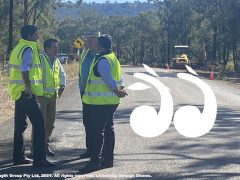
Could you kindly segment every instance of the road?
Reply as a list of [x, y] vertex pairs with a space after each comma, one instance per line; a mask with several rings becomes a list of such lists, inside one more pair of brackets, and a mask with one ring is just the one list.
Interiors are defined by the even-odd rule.
[[[79, 160], [79, 154], [85, 151], [84, 140], [84, 130], [82, 122], [82, 117], [81, 102], [77, 85], [77, 81], [70, 81], [62, 97], [57, 104], [57, 117], [52, 142], [52, 148], [56, 154], [54, 157], [49, 159], [57, 163], [57, 167], [45, 169], [46, 168], [37, 169], [30, 166], [11, 166], [12, 156], [13, 121], [8, 121], [0, 125], [0, 179], [2, 174], [24, 175], [26, 180], [28, 175], [33, 179], [37, 176], [61, 176], [53, 179], [75, 179], [98, 178], [103, 179], [117, 177], [122, 179], [135, 178], [134, 179], [151, 177], [154, 179], [191, 179], [195, 178], [202, 179], [240, 179], [240, 143], [239, 139], [240, 135], [240, 92], [239, 87], [233, 84], [223, 81], [202, 79], [212, 88], [216, 96], [218, 109], [216, 121], [210, 132], [203, 136], [196, 138], [188, 138], [181, 135], [177, 132], [172, 123], [167, 131], [158, 137], [150, 138], [145, 138], [138, 135], [132, 130], [129, 121], [131, 112], [137, 107], [143, 105], [147, 105], [152, 106], [159, 110], [161, 98], [156, 89], [152, 88], [140, 91], [135, 91], [127, 90], [129, 95], [123, 99], [115, 115], [115, 128], [116, 136], [115, 159], [115, 167], [102, 170], [82, 176], [79, 175], [79, 169], [85, 165], [87, 160]], [[178, 71], [174, 70], [158, 69], [154, 69], [157, 73], [161, 82], [169, 88], [173, 98], [174, 104], [174, 112], [180, 107], [184, 105], [192, 105], [202, 109], [204, 104], [203, 95], [199, 88], [191, 83], [180, 79], [176, 76]], [[126, 88], [139, 80], [133, 77], [133, 73], [146, 71], [143, 67], [123, 67], [123, 76]], [[26, 152], [29, 153], [30, 135], [31, 128], [29, 122], [29, 127], [25, 135], [26, 139]]]

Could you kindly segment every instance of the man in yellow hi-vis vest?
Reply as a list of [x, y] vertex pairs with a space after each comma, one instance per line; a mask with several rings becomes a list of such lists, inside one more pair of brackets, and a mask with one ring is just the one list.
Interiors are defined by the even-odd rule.
[[44, 53], [40, 54], [40, 58], [42, 66], [43, 88], [43, 96], [37, 96], [37, 99], [40, 104], [40, 108], [43, 115], [45, 127], [45, 145], [46, 155], [50, 156], [54, 156], [54, 152], [51, 150], [49, 145], [54, 127], [55, 118], [56, 112], [56, 99], [60, 98], [63, 92], [66, 85], [66, 74], [58, 58], [57, 59], [58, 51], [58, 41], [54, 39], [48, 39], [44, 41]]
[[101, 169], [106, 168], [113, 167], [115, 138], [114, 131], [113, 117], [116, 110], [120, 102], [120, 98], [126, 97], [127, 93], [123, 90], [121, 76], [121, 67], [119, 62], [115, 55], [111, 50], [111, 45], [112, 39], [110, 35], [105, 34], [100, 36], [98, 40], [98, 54], [95, 58], [94, 62], [91, 66], [89, 76], [84, 93], [82, 98], [84, 103], [90, 105], [90, 115], [91, 125], [93, 140], [93, 150], [90, 161], [84, 168], [79, 171], [82, 173], [87, 173]]
[[43, 96], [43, 90], [42, 73], [38, 50], [37, 44], [36, 42], [38, 38], [37, 27], [31, 25], [27, 25], [21, 28], [21, 34], [22, 38], [13, 50], [10, 57], [9, 70], [9, 76], [10, 78], [8, 88], [10, 96], [15, 102], [14, 129], [14, 140], [13, 165], [30, 164], [32, 160], [27, 158], [25, 155], [24, 138], [24, 132], [27, 127], [27, 116], [32, 124], [33, 132], [33, 166], [40, 167], [44, 166], [45, 167], [53, 166], [56, 165], [46, 160], [45, 147], [45, 137], [44, 120], [36, 99], [36, 96]]
[[[81, 56], [79, 62], [79, 87], [81, 96], [81, 98], [84, 93], [87, 81], [89, 74], [90, 67], [94, 60], [94, 58], [96, 54], [97, 49], [98, 39], [100, 35], [100, 33], [101, 32], [92, 30], [93, 31], [88, 32], [87, 37], [86, 46], [87, 44], [87, 49], [82, 51]], [[84, 124], [85, 130], [85, 136], [86, 136], [85, 140], [86, 144], [86, 152], [80, 154], [80, 158], [82, 159], [89, 158], [93, 148], [92, 143], [92, 139], [90, 121], [89, 119], [90, 111], [89, 105], [82, 102], [83, 126]]]

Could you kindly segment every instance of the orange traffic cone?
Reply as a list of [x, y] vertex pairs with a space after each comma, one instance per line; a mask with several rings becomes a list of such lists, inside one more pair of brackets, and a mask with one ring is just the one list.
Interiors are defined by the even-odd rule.
[[211, 71], [209, 79], [212, 80], [214, 80], [214, 74], [213, 69], [212, 67], [212, 71]]

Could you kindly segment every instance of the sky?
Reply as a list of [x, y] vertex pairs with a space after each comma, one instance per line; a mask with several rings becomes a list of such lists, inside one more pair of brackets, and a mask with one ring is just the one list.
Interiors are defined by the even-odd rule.
[[[109, 2], [115, 2], [115, 1], [119, 3], [128, 2], [126, 1], [130, 2], [134, 2], [136, 0], [109, 0]], [[86, 3], [90, 2], [103, 3], [107, 1], [105, 0], [84, 0], [84, 2], [88, 2]], [[141, 2], [146, 2], [146, 0], [138, 0]]]
[[[137, 0], [110, 0], [109, 1], [109, 2], [114, 3], [115, 1], [119, 3], [128, 2], [133, 2]], [[83, 0], [83, 2], [90, 3], [90, 2], [103, 3], [107, 1], [107, 0]], [[138, 0], [140, 2], [147, 2], [147, 0]], [[73, 2], [77, 0], [71, 0], [69, 1], [73, 1]], [[63, 1], [67, 1], [69, 0], [65, 0]]]

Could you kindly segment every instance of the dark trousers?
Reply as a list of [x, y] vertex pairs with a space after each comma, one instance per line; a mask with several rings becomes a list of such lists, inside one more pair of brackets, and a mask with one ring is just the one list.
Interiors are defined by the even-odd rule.
[[15, 124], [14, 129], [14, 143], [13, 160], [14, 162], [24, 160], [25, 156], [24, 132], [27, 127], [27, 116], [31, 122], [33, 130], [33, 159], [34, 161], [38, 161], [46, 159], [45, 150], [45, 137], [44, 120], [41, 112], [35, 97], [34, 95], [31, 99], [27, 99], [27, 97], [23, 92], [21, 95], [20, 99], [18, 99], [15, 103], [15, 111], [14, 120]]
[[92, 151], [93, 147], [92, 142], [93, 142], [92, 137], [92, 132], [91, 134], [92, 129], [91, 124], [91, 108], [90, 108], [91, 106], [87, 104], [83, 103], [82, 102], [83, 108], [83, 124], [85, 128], [86, 141], [85, 139], [86, 144], [87, 152], [91, 154], [93, 150]]
[[118, 105], [90, 105], [91, 107], [91, 114], [93, 145], [93, 150], [91, 158], [91, 161], [100, 162], [101, 158], [104, 161], [113, 161], [114, 157], [115, 136], [114, 129], [113, 117]]

